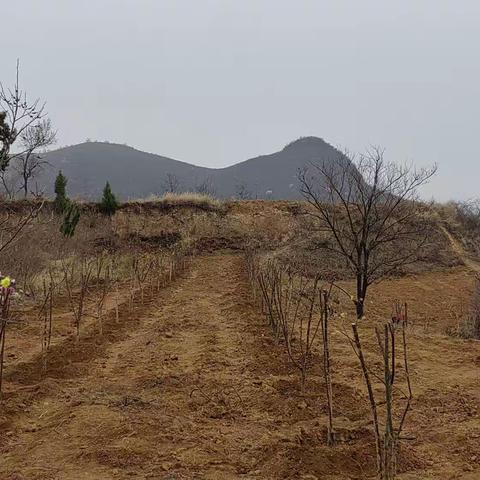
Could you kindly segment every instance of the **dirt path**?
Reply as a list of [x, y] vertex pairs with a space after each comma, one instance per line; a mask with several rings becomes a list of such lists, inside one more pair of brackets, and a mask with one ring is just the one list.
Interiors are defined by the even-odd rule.
[[[189, 272], [150, 303], [123, 338], [115, 340], [90, 361], [80, 359], [81, 368], [54, 375], [62, 378], [61, 383], [48, 378], [42, 382], [39, 395], [20, 405], [20, 411], [12, 420], [2, 452], [0, 479], [46, 479], [79, 480], [136, 478], [141, 479], [197, 479], [276, 478], [290, 461], [295, 465], [295, 457], [283, 456], [286, 449], [297, 449], [301, 422], [315, 414], [295, 396], [296, 386], [289, 383], [284, 358], [278, 360], [272, 353], [270, 336], [257, 312], [250, 304], [241, 258], [229, 255], [198, 258]], [[310, 466], [293, 466], [292, 478], [301, 478], [297, 471], [308, 472]]]
[[480, 273], [480, 262], [475, 258], [467, 252], [465, 250], [461, 244], [445, 227], [441, 226], [442, 231], [448, 239], [454, 252], [458, 255], [465, 265], [466, 266], [475, 272]]

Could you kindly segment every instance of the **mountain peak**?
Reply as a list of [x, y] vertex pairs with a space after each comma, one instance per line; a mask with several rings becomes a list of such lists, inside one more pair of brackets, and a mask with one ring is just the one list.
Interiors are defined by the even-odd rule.
[[240, 186], [254, 198], [298, 199], [302, 198], [296, 186], [298, 170], [316, 161], [330, 161], [341, 153], [319, 137], [310, 136], [300, 138], [290, 143], [280, 151], [250, 159], [240, 163], [219, 169], [202, 167], [169, 158], [140, 151], [132, 147], [116, 143], [87, 141], [78, 145], [67, 147], [48, 153], [45, 158], [49, 165], [38, 179], [39, 185], [51, 195], [56, 174], [60, 169], [69, 180], [68, 189], [70, 196], [90, 199], [99, 197], [107, 180], [120, 199], [137, 198], [144, 198], [152, 194], [161, 194], [166, 188], [167, 178], [172, 177], [176, 179], [183, 191], [203, 191], [207, 189], [222, 198], [230, 198], [237, 195]]
[[315, 136], [304, 136], [306, 137], [301, 137], [287, 144], [283, 149], [285, 151], [290, 150], [294, 150], [298, 148], [309, 147], [330, 146], [323, 139]]

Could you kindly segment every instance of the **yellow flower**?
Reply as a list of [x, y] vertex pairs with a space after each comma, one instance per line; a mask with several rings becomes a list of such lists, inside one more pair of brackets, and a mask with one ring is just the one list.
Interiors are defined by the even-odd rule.
[[8, 277], [4, 277], [0, 282], [1, 287], [5, 288], [9, 288], [11, 284], [11, 280], [10, 277], [6, 276]]

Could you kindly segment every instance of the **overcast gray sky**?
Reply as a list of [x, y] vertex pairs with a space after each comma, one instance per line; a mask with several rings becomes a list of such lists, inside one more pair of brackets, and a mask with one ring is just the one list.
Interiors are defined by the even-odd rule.
[[316, 135], [337, 146], [360, 152], [370, 144], [384, 146], [389, 159], [427, 165], [437, 161], [440, 173], [424, 193], [440, 200], [480, 196], [478, 146], [480, 103], [480, 2], [476, 0], [361, 0], [0, 0], [2, 20], [0, 78], [5, 84], [13, 83], [16, 57], [20, 58], [22, 82], [30, 95], [43, 97], [48, 103], [48, 111], [59, 132], [59, 145], [79, 143], [87, 138], [126, 143], [136, 148], [205, 166], [219, 167], [278, 150], [298, 136]]

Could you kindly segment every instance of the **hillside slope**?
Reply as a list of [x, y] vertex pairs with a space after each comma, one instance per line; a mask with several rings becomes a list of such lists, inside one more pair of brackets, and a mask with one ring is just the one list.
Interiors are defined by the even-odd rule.
[[220, 170], [216, 172], [216, 184], [220, 195], [226, 197], [236, 193], [238, 185], [245, 185], [252, 197], [282, 199], [288, 200], [301, 198], [298, 188], [297, 174], [299, 170], [309, 166], [313, 163], [320, 163], [332, 161], [343, 157], [342, 153], [320, 138], [314, 137], [305, 137], [290, 143], [280, 151], [272, 154], [256, 157]]
[[152, 194], [162, 194], [165, 190], [165, 181], [168, 175], [174, 175], [180, 183], [180, 189], [186, 191], [206, 187], [223, 199], [238, 196], [240, 189], [245, 196], [253, 198], [300, 199], [296, 177], [298, 170], [314, 162], [328, 162], [342, 155], [339, 151], [318, 137], [306, 137], [293, 142], [280, 151], [272, 154], [260, 156], [222, 169], [214, 169], [202, 167], [165, 157], [147, 153], [123, 145], [95, 142], [89, 142], [49, 152], [46, 156], [49, 165], [38, 182], [42, 189], [51, 195], [55, 176], [60, 169], [69, 179], [68, 189], [71, 196], [89, 199], [98, 198], [106, 181], [110, 181], [114, 190], [121, 199], [146, 197]]
[[48, 194], [52, 194], [55, 175], [60, 169], [69, 178], [68, 189], [71, 196], [92, 199], [98, 198], [107, 180], [111, 183], [117, 195], [123, 199], [146, 197], [151, 194], [162, 193], [166, 175], [170, 174], [188, 183], [182, 187], [188, 190], [208, 176], [210, 169], [199, 167], [183, 162], [162, 156], [146, 153], [127, 146], [115, 144], [98, 142], [88, 142], [50, 152], [45, 156], [49, 164], [39, 182]]

